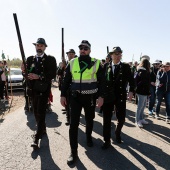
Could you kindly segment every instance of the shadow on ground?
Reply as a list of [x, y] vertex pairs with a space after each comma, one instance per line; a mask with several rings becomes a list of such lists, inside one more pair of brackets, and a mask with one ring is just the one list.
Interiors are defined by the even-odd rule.
[[49, 144], [49, 140], [47, 135], [44, 135], [40, 142], [40, 148], [35, 150], [34, 149], [31, 155], [33, 159], [37, 159], [38, 156], [40, 156], [41, 162], [41, 170], [48, 170], [46, 169], [55, 170], [60, 170], [60, 169], [55, 163], [51, 155]]

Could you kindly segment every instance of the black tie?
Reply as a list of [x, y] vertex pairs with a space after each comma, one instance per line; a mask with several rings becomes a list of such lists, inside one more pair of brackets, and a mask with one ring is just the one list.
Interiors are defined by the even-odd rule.
[[118, 65], [114, 65], [115, 69], [114, 67], [114, 75], [117, 71], [117, 69]]
[[37, 60], [36, 65], [38, 71], [40, 65], [41, 59], [41, 57], [37, 57]]

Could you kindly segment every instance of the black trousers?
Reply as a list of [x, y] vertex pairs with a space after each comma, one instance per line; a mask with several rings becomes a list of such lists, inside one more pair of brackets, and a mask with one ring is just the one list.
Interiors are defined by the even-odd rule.
[[66, 109], [66, 118], [69, 122], [70, 120], [70, 99], [71, 95], [70, 97], [71, 93], [70, 95], [70, 90], [67, 91], [66, 102], [67, 102]]
[[0, 86], [0, 99], [4, 99], [4, 93], [5, 81], [1, 81]]
[[49, 94], [50, 91], [48, 90], [49, 91], [41, 94], [41, 95], [37, 93], [34, 90], [33, 93], [32, 99], [33, 105], [33, 112], [36, 120], [37, 126], [37, 134], [36, 134], [38, 138], [43, 134], [43, 132], [46, 128], [45, 120], [46, 114], [46, 108], [48, 100]]
[[111, 124], [112, 112], [115, 106], [116, 115], [117, 119], [117, 125], [115, 131], [116, 136], [120, 138], [121, 130], [125, 121], [126, 111], [126, 100], [122, 101], [124, 102], [116, 102], [116, 101], [112, 103], [111, 102], [109, 103], [104, 103], [103, 108], [103, 134], [104, 140], [105, 142], [110, 141], [111, 135]]
[[87, 94], [85, 95], [80, 95], [79, 93], [79, 95], [75, 97], [76, 96], [71, 95], [70, 100], [70, 105], [71, 109], [70, 114], [70, 125], [69, 134], [70, 144], [71, 150], [77, 150], [78, 146], [78, 129], [80, 118], [82, 108], [84, 108], [85, 113], [86, 127], [86, 136], [87, 138], [91, 138], [91, 136], [93, 128], [93, 120], [95, 117], [96, 96], [96, 95]]
[[23, 84], [24, 91], [25, 103], [25, 107], [29, 107], [29, 99], [27, 98], [29, 98], [27, 94], [26, 85], [25, 81]]

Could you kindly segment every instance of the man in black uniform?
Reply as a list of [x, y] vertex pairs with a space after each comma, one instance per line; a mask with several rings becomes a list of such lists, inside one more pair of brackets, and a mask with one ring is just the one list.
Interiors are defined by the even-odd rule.
[[120, 47], [114, 47], [112, 51], [110, 53], [112, 60], [113, 61], [111, 61], [105, 65], [105, 69], [106, 87], [106, 94], [104, 99], [103, 112], [103, 134], [105, 143], [104, 143], [102, 147], [103, 149], [107, 149], [111, 144], [110, 140], [111, 136], [111, 120], [113, 107], [115, 107], [115, 109], [117, 120], [117, 126], [115, 130], [116, 139], [117, 143], [121, 143], [121, 130], [125, 121], [126, 109], [126, 97], [127, 99], [126, 88], [127, 84], [129, 81], [130, 91], [128, 95], [130, 101], [132, 98], [135, 84], [134, 83], [134, 79], [131, 73], [131, 70], [129, 64], [125, 64], [121, 62], [122, 55], [122, 51]]
[[[69, 137], [70, 141], [71, 153], [67, 161], [69, 165], [73, 164], [76, 160], [78, 156], [77, 154], [78, 142], [78, 129], [81, 112], [81, 111], [83, 107], [85, 112], [86, 128], [86, 132], [87, 146], [91, 147], [93, 146], [92, 135], [91, 137], [93, 126], [93, 120], [95, 116], [96, 97], [98, 91], [99, 91], [97, 103], [99, 108], [100, 107], [101, 107], [103, 103], [103, 82], [104, 84], [103, 77], [104, 73], [100, 64], [100, 60], [98, 60], [89, 56], [91, 51], [91, 46], [89, 42], [85, 40], [83, 40], [79, 46], [80, 54], [80, 56], [71, 60], [68, 65], [66, 69], [66, 72], [61, 92], [61, 104], [64, 108], [67, 104], [66, 99], [66, 93], [69, 87], [71, 88], [70, 107], [71, 108], [70, 117], [70, 122]], [[71, 83], [71, 87], [70, 86]]]
[[[68, 125], [70, 124], [70, 87], [67, 92], [66, 101], [67, 99], [66, 112], [66, 120], [65, 124]], [[74, 49], [71, 49], [67, 52], [66, 53], [68, 57], [68, 63], [71, 59], [75, 58], [75, 53]]]
[[[38, 142], [39, 140], [46, 131], [45, 117], [46, 115], [46, 108], [51, 88], [51, 81], [56, 75], [56, 62], [55, 58], [49, 55], [46, 55], [44, 52], [47, 46], [46, 42], [43, 38], [39, 38], [36, 43], [34, 43], [37, 54], [33, 56], [28, 57], [26, 63], [27, 63], [28, 77], [32, 91], [32, 94], [33, 110], [37, 125], [37, 131], [35, 135], [34, 136], [34, 140], [31, 146], [34, 147], [38, 147]], [[24, 71], [24, 69], [22, 66], [22, 70]]]

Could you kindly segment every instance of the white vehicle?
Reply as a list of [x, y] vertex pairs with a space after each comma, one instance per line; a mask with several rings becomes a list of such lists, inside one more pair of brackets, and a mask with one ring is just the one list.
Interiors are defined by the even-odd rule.
[[12, 85], [12, 89], [23, 89], [23, 82], [22, 84], [23, 80], [23, 77], [22, 72], [20, 68], [10, 68], [10, 72], [8, 76], [8, 90], [9, 88], [10, 90]]

